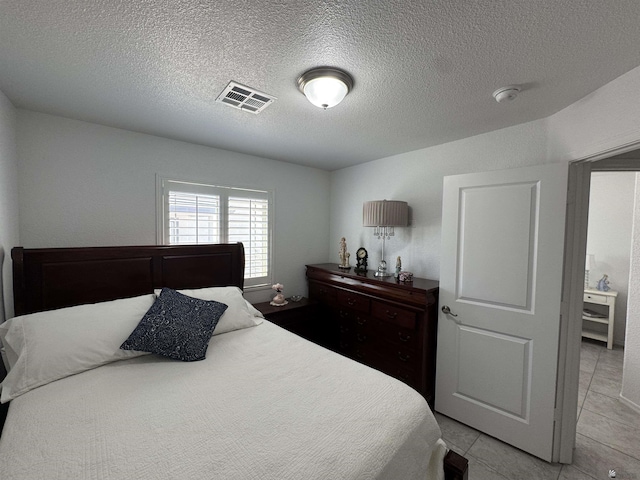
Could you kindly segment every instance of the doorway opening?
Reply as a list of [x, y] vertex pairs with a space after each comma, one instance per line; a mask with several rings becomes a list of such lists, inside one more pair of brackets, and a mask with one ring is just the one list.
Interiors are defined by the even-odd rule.
[[[601, 175], [606, 172], [605, 177], [594, 176], [594, 188], [599, 188], [614, 178], [613, 172], [629, 172], [632, 177], [626, 179], [627, 201], [634, 203], [623, 208], [632, 213], [636, 199], [635, 172], [640, 171], [640, 151], [637, 144], [614, 156], [605, 154], [570, 164], [569, 191], [574, 193], [575, 206], [569, 205], [566, 242], [565, 275], [571, 280], [565, 281], [564, 294], [567, 306], [563, 314], [568, 320], [563, 325], [566, 336], [566, 352], [562, 351], [561, 343], [560, 361], [565, 365], [564, 372], [559, 371], [558, 382], [558, 398], [563, 414], [556, 442], [559, 461], [563, 463], [571, 463], [574, 442], [580, 439], [580, 431], [583, 426], [573, 421], [570, 412], [572, 408], [567, 402], [576, 401], [579, 414], [590, 391], [584, 378], [579, 386], [576, 376], [581, 367], [580, 351], [582, 343], [584, 286], [585, 260], [588, 253], [587, 244], [590, 238], [589, 248], [597, 248], [598, 243], [606, 245], [606, 233], [597, 232], [589, 238], [588, 221], [597, 222], [597, 208], [608, 208], [600, 205], [592, 205], [593, 217], [589, 220], [589, 210], [592, 174]], [[628, 291], [629, 275], [623, 278], [633, 260], [626, 254], [627, 269], [618, 266], [615, 287]], [[625, 340], [624, 331], [626, 326], [616, 312], [619, 328], [616, 336], [614, 323], [614, 344], [625, 344], [626, 349], [636, 349], [640, 352], [640, 345], [630, 345]], [[634, 228], [626, 224], [627, 234], [627, 251], [631, 251], [631, 232], [640, 237], [640, 221]], [[605, 272], [596, 269], [590, 272], [590, 287], [594, 288]], [[613, 264], [624, 260], [613, 261], [604, 253], [600, 267], [610, 269]], [[596, 395], [602, 391], [592, 393], [588, 406], [592, 411], [596, 401], [608, 401]], [[618, 398], [612, 398], [616, 402], [624, 401], [621, 376], [619, 372]], [[616, 299], [616, 311], [627, 309], [618, 308], [623, 299]], [[609, 396], [615, 387], [612, 382], [608, 382]], [[631, 214], [626, 222], [630, 223], [636, 215]], [[618, 208], [612, 201], [608, 209]], [[598, 193], [594, 192], [594, 201], [598, 201]], [[640, 296], [640, 289], [634, 294]]]

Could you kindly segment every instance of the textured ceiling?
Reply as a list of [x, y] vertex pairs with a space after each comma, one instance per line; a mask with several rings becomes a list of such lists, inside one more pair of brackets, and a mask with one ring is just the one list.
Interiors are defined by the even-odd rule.
[[[131, 130], [332, 170], [549, 116], [640, 64], [640, 0], [395, 0], [239, 1], [189, 0], [0, 0], [0, 88], [15, 106]], [[341, 104], [325, 111], [311, 105], [296, 88], [296, 79], [303, 71], [316, 66], [337, 66], [353, 75], [356, 86]], [[276, 102], [257, 116], [214, 102], [230, 79], [278, 97]], [[490, 95], [497, 88], [511, 83], [524, 87], [520, 97], [508, 104], [497, 104]]]

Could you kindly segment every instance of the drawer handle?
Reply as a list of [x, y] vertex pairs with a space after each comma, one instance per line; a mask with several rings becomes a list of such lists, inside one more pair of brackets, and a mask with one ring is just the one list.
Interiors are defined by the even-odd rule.
[[400, 331], [398, 334], [399, 340], [406, 343], [407, 342], [411, 339], [411, 335], [406, 334], [402, 334], [404, 333]]
[[391, 312], [388, 310], [386, 310], [386, 314], [389, 319], [395, 319], [397, 317], [398, 313], [396, 312]]
[[358, 333], [356, 337], [359, 342], [361, 342], [361, 343], [366, 341], [367, 337], [366, 335]]
[[358, 301], [350, 298], [347, 298], [347, 304], [350, 306], [354, 306], [357, 302]]
[[367, 320], [360, 317], [357, 317], [356, 322], [357, 324], [362, 326], [363, 325], [367, 323]]
[[398, 352], [398, 359], [403, 362], [407, 362], [410, 358], [410, 356], [411, 355], [407, 354], [406, 355], [401, 352]]

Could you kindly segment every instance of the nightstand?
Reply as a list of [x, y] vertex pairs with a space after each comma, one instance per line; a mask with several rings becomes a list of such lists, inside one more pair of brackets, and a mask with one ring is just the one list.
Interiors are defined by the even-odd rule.
[[317, 302], [304, 297], [300, 301], [294, 302], [289, 299], [287, 305], [277, 307], [270, 305], [270, 302], [264, 302], [252, 305], [260, 311], [267, 320], [303, 337], [316, 343], [322, 343], [321, 339], [318, 334], [316, 310]]
[[[606, 291], [602, 291], [591, 289], [585, 289], [584, 292], [583, 324], [582, 337], [598, 340], [606, 343], [608, 349], [613, 349], [613, 339], [615, 315], [615, 304], [618, 292], [612, 290]], [[592, 305], [601, 306], [599, 310], [592, 310]], [[597, 330], [597, 325], [602, 325], [604, 330]]]

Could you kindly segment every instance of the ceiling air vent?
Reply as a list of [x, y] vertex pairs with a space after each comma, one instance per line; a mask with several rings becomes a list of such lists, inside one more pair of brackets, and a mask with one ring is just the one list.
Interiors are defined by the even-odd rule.
[[231, 81], [225, 88], [217, 98], [216, 101], [254, 114], [258, 114], [276, 100], [276, 97], [260, 92], [252, 88]]

